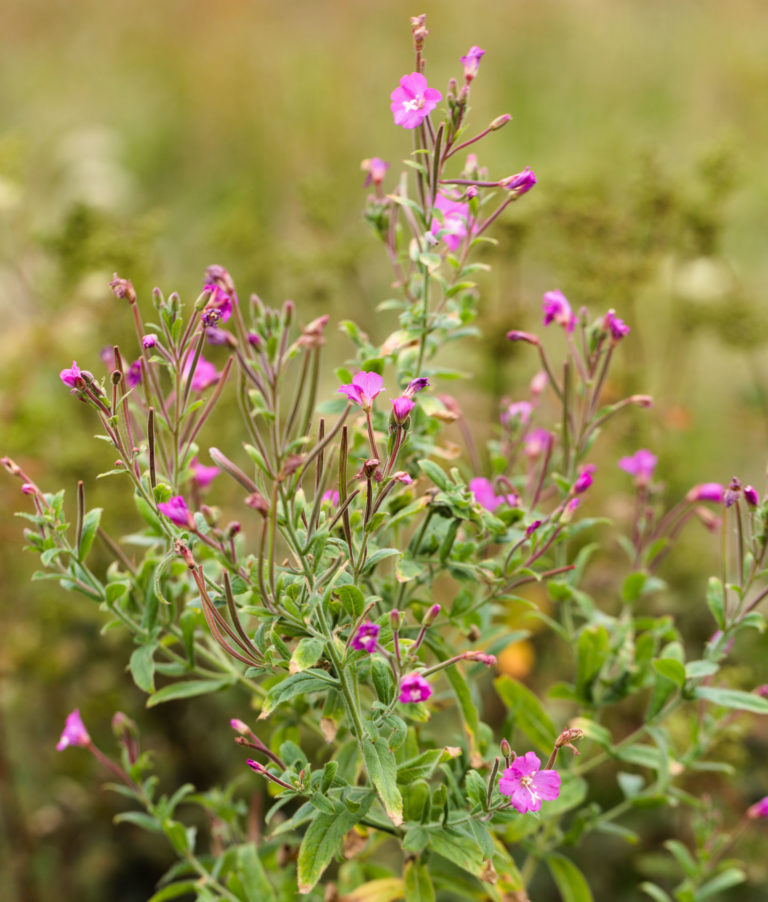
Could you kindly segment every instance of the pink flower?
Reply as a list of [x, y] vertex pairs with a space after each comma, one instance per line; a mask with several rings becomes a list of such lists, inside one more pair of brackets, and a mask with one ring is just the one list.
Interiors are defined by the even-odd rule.
[[411, 703], [415, 703], [427, 700], [432, 695], [432, 690], [425, 678], [416, 673], [412, 673], [403, 677], [400, 683], [400, 692], [399, 701], [404, 704]]
[[158, 510], [175, 524], [182, 527], [194, 528], [194, 520], [183, 497], [181, 496], [173, 496], [168, 501], [158, 503]]
[[484, 508], [490, 511], [496, 510], [501, 504], [506, 503], [513, 507], [517, 506], [519, 502], [519, 498], [515, 492], [505, 495], [496, 495], [493, 485], [489, 480], [482, 477], [478, 477], [471, 480], [469, 484], [469, 488], [478, 503]]
[[525, 167], [525, 169], [518, 173], [501, 180], [499, 184], [518, 197], [530, 191], [537, 182], [535, 174], [530, 167]]
[[524, 401], [520, 401], [509, 404], [507, 408], [501, 415], [501, 421], [504, 425], [517, 424], [517, 423], [524, 424], [528, 423], [533, 409], [531, 403]]
[[415, 402], [409, 398], [404, 396], [392, 400], [394, 420], [401, 426], [406, 420], [415, 406]]
[[380, 630], [380, 626], [372, 622], [366, 620], [358, 629], [351, 643], [352, 648], [372, 653], [375, 649]]
[[621, 319], [616, 316], [614, 310], [610, 309], [606, 314], [602, 323], [602, 327], [606, 332], [610, 332], [614, 343], [618, 342], [630, 332], [630, 327], [625, 324]]
[[65, 726], [58, 743], [56, 747], [59, 751], [71, 746], [78, 746], [85, 747], [91, 745], [91, 739], [83, 723], [78, 709], [74, 709], [66, 718]]
[[753, 507], [759, 505], [759, 497], [757, 491], [752, 485], [748, 485], [744, 487], [743, 493], [745, 500]]
[[470, 218], [469, 204], [453, 200], [442, 194], [438, 193], [435, 199], [434, 207], [442, 213], [442, 220], [434, 216], [431, 226], [432, 234], [441, 238], [451, 251], [456, 251], [468, 233], [468, 225]]
[[[202, 391], [209, 386], [217, 381], [220, 375], [216, 369], [215, 365], [205, 360], [201, 354], [198, 360], [192, 379], [191, 388], [195, 391]], [[189, 356], [183, 368], [183, 378], [188, 378], [192, 363], [192, 357]]]
[[466, 55], [461, 57], [460, 60], [464, 67], [464, 74], [466, 82], [469, 83], [474, 79], [477, 73], [481, 59], [486, 52], [477, 46], [472, 46]]
[[593, 483], [593, 474], [596, 469], [596, 465], [592, 464], [587, 464], [581, 468], [573, 487], [574, 491], [578, 494], [585, 492]]
[[390, 107], [396, 124], [408, 129], [414, 128], [421, 124], [426, 117], [437, 105], [442, 99], [442, 95], [438, 90], [429, 88], [425, 76], [415, 72], [401, 78], [399, 86], [391, 94], [391, 102]]
[[68, 386], [74, 388], [78, 387], [78, 382], [83, 379], [82, 372], [74, 360], [71, 369], [65, 369], [60, 372], [60, 378], [63, 383]]
[[212, 326], [219, 322], [225, 322], [231, 317], [233, 306], [233, 298], [235, 303], [238, 301], [236, 295], [229, 295], [219, 284], [211, 282], [204, 285], [204, 292], [209, 292], [209, 297], [202, 314], [204, 324], [208, 326]]
[[148, 333], [142, 337], [142, 344], [143, 348], [148, 349], [155, 347], [157, 343], [157, 335], [153, 333]]
[[333, 489], [325, 492], [322, 496], [321, 501], [324, 502], [329, 502], [333, 507], [338, 506], [339, 502], [339, 493], [337, 489]]
[[382, 377], [378, 373], [361, 371], [355, 374], [351, 384], [344, 384], [338, 389], [339, 393], [345, 394], [349, 401], [359, 405], [364, 410], [370, 410], [375, 397], [384, 390]]
[[200, 463], [194, 458], [189, 466], [192, 471], [194, 482], [201, 488], [207, 487], [220, 472], [219, 468], [215, 466], [206, 466]]
[[548, 801], [557, 799], [559, 795], [561, 779], [559, 774], [554, 770], [540, 770], [540, 760], [534, 752], [528, 752], [523, 756], [516, 758], [510, 767], [505, 769], [499, 781], [499, 791], [504, 795], [509, 796], [512, 806], [520, 813], [540, 810], [542, 800]]
[[129, 388], [132, 388], [141, 383], [142, 379], [141, 359], [140, 358], [130, 364], [126, 373], [126, 382]]
[[768, 817], [768, 795], [751, 806], [747, 811], [747, 816], [752, 819]]
[[526, 528], [525, 533], [526, 537], [530, 537], [532, 535], [539, 529], [543, 522], [542, 520], [535, 520]]
[[411, 380], [406, 388], [403, 392], [403, 397], [409, 398], [413, 398], [414, 395], [429, 387], [430, 383], [426, 377], [418, 377], [418, 378]]
[[526, 435], [524, 445], [526, 455], [531, 459], [535, 459], [550, 449], [553, 440], [553, 435], [546, 430], [537, 427]]
[[631, 475], [635, 476], [635, 481], [637, 485], [647, 485], [650, 481], [657, 463], [657, 458], [653, 453], [646, 449], [639, 449], [634, 455], [621, 458], [618, 462], [619, 468]]
[[362, 161], [361, 168], [368, 173], [363, 187], [368, 187], [371, 185], [380, 185], [383, 181], [390, 164], [377, 157], [373, 157]]
[[403, 471], [399, 471], [391, 475], [392, 479], [403, 484], [408, 485], [413, 484], [413, 479], [407, 472]]
[[686, 500], [690, 502], [697, 501], [710, 501], [718, 503], [722, 503], [724, 499], [725, 491], [724, 487], [718, 483], [705, 483], [694, 486], [686, 495]]
[[558, 289], [545, 293], [543, 298], [544, 324], [546, 326], [553, 322], [555, 322], [562, 326], [568, 333], [572, 332], [576, 323], [576, 318], [566, 297]]

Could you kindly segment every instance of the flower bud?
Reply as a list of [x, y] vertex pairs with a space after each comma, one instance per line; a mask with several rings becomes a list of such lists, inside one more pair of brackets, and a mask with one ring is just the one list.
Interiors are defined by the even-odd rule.
[[438, 615], [442, 607], [438, 604], [433, 604], [428, 610], [424, 616], [422, 623], [423, 627], [428, 627], [434, 622]]
[[511, 341], [523, 341], [536, 346], [540, 345], [540, 340], [535, 334], [517, 330], [512, 330], [507, 333], [507, 339]]
[[510, 114], [506, 113], [495, 118], [490, 124], [489, 129], [492, 131], [498, 130], [508, 123], [512, 118]]
[[756, 507], [759, 503], [759, 497], [757, 492], [752, 485], [747, 485], [743, 490], [744, 497], [747, 503], [751, 506]]
[[395, 609], [390, 612], [390, 621], [391, 627], [394, 632], [398, 632], [402, 621], [401, 613], [396, 609]]

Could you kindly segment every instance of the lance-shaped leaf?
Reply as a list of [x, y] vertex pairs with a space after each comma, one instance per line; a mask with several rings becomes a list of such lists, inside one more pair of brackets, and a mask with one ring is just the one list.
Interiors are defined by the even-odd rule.
[[397, 786], [397, 765], [393, 754], [383, 739], [379, 738], [373, 742], [367, 739], [363, 740], [362, 746], [364, 762], [371, 782], [379, 794], [389, 817], [397, 827], [403, 823], [403, 803], [401, 794]]

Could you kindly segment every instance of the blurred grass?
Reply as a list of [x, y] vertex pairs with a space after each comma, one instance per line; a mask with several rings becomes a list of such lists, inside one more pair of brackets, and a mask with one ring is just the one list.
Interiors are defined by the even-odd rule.
[[[694, 482], [739, 476], [763, 487], [766, 434], [765, 211], [768, 207], [768, 6], [759, 0], [644, 0], [432, 2], [417, 8], [403, 2], [166, 0], [162, 3], [6, 0], [0, 44], [0, 361], [2, 452], [19, 458], [45, 488], [73, 485], [110, 465], [102, 446], [93, 447], [91, 417], [63, 393], [56, 374], [74, 358], [95, 370], [98, 347], [131, 338], [128, 317], [106, 287], [113, 270], [132, 278], [145, 299], [155, 284], [194, 298], [208, 262], [225, 264], [245, 294], [254, 289], [270, 304], [292, 296], [304, 321], [328, 310], [336, 320], [349, 315], [379, 339], [394, 327], [374, 306], [391, 292], [381, 253], [362, 221], [361, 158], [377, 155], [395, 162], [408, 152], [409, 136], [391, 125], [387, 95], [412, 64], [407, 17], [426, 10], [431, 31], [427, 52], [430, 83], [440, 87], [460, 70], [457, 58], [474, 42], [487, 50], [473, 93], [473, 121], [478, 128], [506, 110], [514, 121], [482, 146], [482, 162], [500, 176], [532, 165], [540, 182], [502, 225], [484, 312], [488, 339], [471, 350], [472, 383], [448, 388], [473, 403], [475, 431], [485, 433], [502, 394], [520, 395], [535, 363], [500, 339], [506, 328], [536, 325], [541, 292], [556, 286], [597, 314], [614, 305], [634, 328], [615, 386], [654, 392], [658, 411], [625, 422], [599, 454], [608, 485], [617, 443], [658, 447], [662, 471], [677, 495]], [[4, 759], [17, 800], [3, 815], [9, 851], [27, 857], [29, 886], [19, 902], [55, 899], [145, 899], [160, 862], [135, 831], [102, 827], [117, 802], [84, 790], [97, 775], [75, 752], [58, 758], [52, 750], [65, 713], [79, 703], [98, 737], [116, 706], [138, 713], [144, 702], [113, 664], [127, 657], [124, 638], [98, 635], [100, 619], [90, 606], [45, 583], [28, 584], [35, 561], [19, 555], [22, 524], [8, 516], [0, 518], [0, 710], [5, 727]], [[200, 782], [223, 760], [222, 710], [196, 705], [196, 726], [180, 712], [146, 720], [149, 742], [169, 757], [168, 771], [189, 768]], [[667, 574], [682, 604], [702, 582], [702, 541], [691, 538]], [[116, 534], [125, 524], [113, 484], [96, 483], [89, 498], [106, 506]], [[18, 484], [2, 479], [0, 506], [7, 513], [19, 506]], [[118, 852], [136, 864], [132, 884], [119, 869]], [[337, 340], [327, 358], [329, 369], [349, 351]], [[757, 642], [746, 658], [766, 678]]]

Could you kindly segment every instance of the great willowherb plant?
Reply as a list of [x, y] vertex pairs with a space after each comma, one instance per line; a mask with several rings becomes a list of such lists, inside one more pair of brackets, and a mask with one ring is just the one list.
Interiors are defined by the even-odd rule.
[[[326, 315], [298, 329], [292, 303], [272, 310], [254, 295], [244, 303], [224, 268], [209, 267], [202, 292], [186, 318], [179, 297], [155, 291], [153, 322], [145, 322], [131, 282], [115, 277], [112, 291], [130, 307], [139, 354], [132, 364], [113, 346], [105, 379], [73, 364], [59, 376], [76, 400], [90, 407], [119, 458], [109, 474], [120, 479], [146, 525], [121, 543], [107, 535], [78, 485], [75, 533], [66, 520], [63, 493], [44, 493], [13, 460], [2, 460], [34, 504], [26, 539], [41, 554], [46, 576], [92, 599], [136, 641], [129, 670], [151, 706], [225, 690], [246, 780], [197, 792], [188, 784], [162, 796], [132, 719], [116, 713], [113, 726], [122, 750], [119, 764], [95, 746], [76, 709], [69, 717], [57, 748], [86, 747], [118, 778], [114, 787], [139, 808], [117, 818], [165, 835], [179, 857], [153, 898], [154, 902], [185, 895], [250, 902], [307, 896], [353, 902], [448, 899], [525, 900], [537, 866], [545, 863], [565, 902], [591, 900], [589, 885], [572, 858], [559, 851], [592, 831], [636, 838], [618, 819], [631, 811], [663, 804], [692, 809], [697, 844], [666, 843], [684, 874], [674, 889], [644, 882], [642, 889], [657, 902], [700, 902], [745, 879], [744, 869], [725, 857], [729, 830], [696, 791], [695, 773], [721, 767], [709, 757], [739, 712], [768, 713], [765, 691], [724, 686], [718, 674], [739, 631], [766, 625], [758, 606], [765, 596], [766, 506], [752, 487], [703, 483], [665, 512], [662, 486], [653, 480], [657, 457], [646, 448], [617, 462], [635, 481], [631, 536], [618, 539], [628, 555], [628, 571], [615, 595], [600, 606], [585, 588], [584, 574], [597, 546], [583, 541], [602, 521], [578, 518], [579, 503], [593, 484], [597, 467], [587, 459], [604, 424], [623, 408], [652, 405], [644, 394], [605, 403], [603, 396], [612, 356], [630, 330], [612, 309], [592, 322], [557, 290], [544, 294], [543, 323], [563, 331], [563, 361], [555, 366], [539, 335], [513, 330], [507, 338], [530, 345], [539, 362], [525, 397], [506, 404], [495, 436], [481, 456], [455, 399], [433, 392], [446, 373], [434, 361], [444, 344], [471, 336], [478, 303], [476, 255], [496, 217], [537, 183], [531, 169], [491, 179], [468, 150], [510, 121], [505, 114], [470, 138], [465, 128], [470, 96], [484, 51], [474, 46], [462, 59], [464, 79], [450, 81], [445, 100], [424, 76], [425, 17], [412, 19], [416, 64], [390, 95], [394, 122], [414, 136], [408, 168], [386, 192], [387, 162], [367, 159], [367, 219], [383, 243], [401, 296], [381, 306], [399, 314], [399, 327], [378, 347], [350, 321], [341, 325], [356, 347], [355, 366], [336, 370], [342, 386], [319, 398]], [[717, 631], [691, 661], [672, 617], [652, 615], [647, 603], [665, 590], [655, 571], [691, 517], [722, 531], [723, 562], [706, 595]], [[502, 674], [492, 684], [508, 713], [497, 735], [480, 717], [498, 652], [530, 635], [506, 626], [505, 609], [520, 600], [565, 654], [546, 704], [524, 683]], [[213, 466], [199, 460], [210, 415], [226, 390], [237, 394], [247, 442], [228, 452], [206, 445]], [[223, 524], [218, 508], [201, 500], [227, 475], [242, 492], [242, 520]], [[200, 806], [216, 824], [215, 843], [186, 825], [185, 806]], [[442, 436], [452, 422], [468, 440], [468, 459], [443, 468], [457, 454]], [[97, 535], [115, 558], [106, 573], [94, 573], [87, 558]], [[546, 586], [555, 609], [541, 609], [523, 594], [533, 583]], [[589, 799], [593, 774], [599, 781], [609, 805]], [[247, 811], [247, 795], [260, 797], [263, 823]], [[765, 798], [748, 809], [744, 820], [768, 815]], [[317, 886], [334, 860], [342, 860], [323, 890]]]

